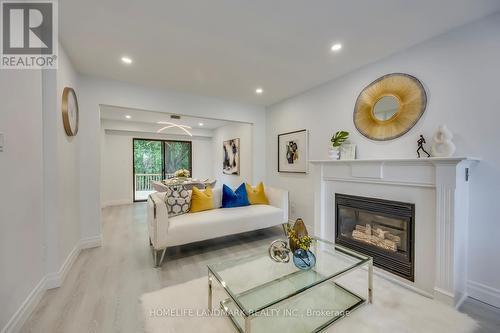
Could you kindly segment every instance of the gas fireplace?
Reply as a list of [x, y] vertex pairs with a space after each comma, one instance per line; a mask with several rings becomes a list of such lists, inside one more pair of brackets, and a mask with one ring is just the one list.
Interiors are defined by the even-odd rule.
[[414, 282], [414, 236], [415, 204], [341, 194], [335, 193], [336, 215], [336, 243], [366, 254], [373, 257], [374, 265]]

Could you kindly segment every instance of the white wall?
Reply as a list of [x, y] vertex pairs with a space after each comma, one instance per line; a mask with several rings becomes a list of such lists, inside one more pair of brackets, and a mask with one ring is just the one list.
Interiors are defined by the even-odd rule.
[[5, 149], [0, 154], [0, 263], [1, 270], [0, 299], [0, 330], [5, 327], [24, 301], [37, 286], [44, 276], [43, 257], [42, 204], [42, 78], [40, 70], [0, 70], [0, 133], [5, 134]]
[[6, 134], [7, 147], [4, 153], [0, 153], [0, 173], [2, 188], [0, 192], [1, 213], [1, 281], [0, 328], [10, 331], [17, 331], [41, 297], [46, 288], [59, 286], [80, 249], [79, 186], [79, 171], [78, 138], [67, 138], [63, 128], [61, 110], [62, 89], [67, 85], [78, 89], [77, 76], [61, 44], [59, 50], [58, 70], [0, 70], [1, 111], [0, 116], [0, 131]]
[[71, 252], [77, 245], [80, 239], [80, 202], [79, 194], [80, 187], [79, 156], [78, 149], [81, 144], [79, 135], [72, 137], [68, 137], [64, 130], [61, 113], [62, 94], [65, 87], [72, 87], [75, 91], [79, 92], [78, 77], [70, 61], [63, 48], [59, 48], [59, 60], [57, 74], [57, 86], [56, 109], [51, 111], [55, 113], [57, 143], [57, 166], [54, 165], [57, 171], [57, 214], [56, 212], [58, 230], [59, 256], [56, 269], [60, 269]]
[[102, 206], [116, 205], [130, 203], [133, 201], [133, 184], [132, 173], [133, 167], [132, 144], [133, 138], [175, 140], [192, 141], [192, 158], [193, 177], [202, 179], [207, 178], [214, 178], [213, 171], [213, 134], [211, 130], [206, 130], [192, 129], [193, 137], [170, 133], [155, 133], [158, 127], [145, 124], [126, 122], [102, 120], [103, 139], [101, 145], [101, 198]]
[[45, 270], [49, 277], [49, 286], [60, 286], [59, 273], [63, 271], [63, 266], [72, 252], [77, 246], [80, 239], [80, 223], [79, 190], [80, 186], [79, 167], [79, 152], [80, 136], [68, 137], [65, 132], [62, 120], [61, 109], [62, 93], [65, 86], [73, 87], [78, 95], [78, 81], [77, 74], [65, 52], [63, 47], [59, 44], [58, 70], [43, 70], [43, 162], [44, 178], [43, 192], [45, 249], [46, 257]]
[[80, 174], [82, 182], [80, 188], [80, 212], [82, 232], [83, 237], [95, 237], [100, 235], [100, 209], [101, 205], [100, 192], [100, 143], [102, 139], [100, 135], [100, 125], [99, 104], [172, 113], [179, 113], [185, 115], [225, 120], [251, 123], [254, 125], [253, 132], [253, 175], [255, 179], [265, 179], [265, 164], [261, 162], [265, 159], [265, 111], [263, 107], [247, 105], [220, 99], [149, 88], [127, 83], [84, 76], [80, 78], [80, 107], [86, 111], [81, 115], [80, 140], [85, 143], [81, 145], [80, 154]]
[[[254, 153], [252, 135], [253, 129], [251, 124], [231, 124], [219, 128], [215, 130], [213, 143], [214, 147], [214, 154], [212, 159], [213, 167], [217, 181], [217, 186], [222, 186], [222, 184], [226, 184], [231, 187], [237, 187], [243, 182], [248, 182], [252, 184], [255, 181], [263, 181], [265, 177], [261, 176], [254, 177], [253, 168], [253, 151]], [[229, 175], [223, 174], [223, 141], [240, 138], [240, 175]], [[259, 160], [262, 156], [258, 156]], [[263, 163], [263, 159], [259, 162]]]
[[[291, 191], [292, 216], [303, 216], [307, 222], [313, 220], [313, 191], [310, 176], [277, 174], [277, 133], [306, 128], [310, 130], [310, 159], [327, 159], [327, 150], [331, 134], [341, 129], [350, 131], [353, 142], [358, 145], [358, 158], [385, 157], [414, 157], [418, 135], [423, 134], [429, 139], [438, 125], [444, 122], [455, 133], [456, 155], [480, 156], [484, 159], [473, 172], [471, 180], [471, 206], [469, 264], [469, 283], [476, 287], [469, 290], [472, 295], [500, 307], [500, 262], [497, 257], [499, 252], [500, 226], [495, 199], [500, 195], [500, 156], [498, 148], [500, 133], [498, 126], [500, 119], [500, 98], [498, 80], [500, 71], [500, 13], [435, 38], [391, 57], [360, 69], [347, 75], [268, 108], [267, 121], [267, 179], [273, 185], [283, 187]], [[428, 105], [424, 116], [413, 129], [402, 137], [388, 142], [376, 142], [366, 139], [357, 132], [352, 121], [352, 114], [357, 96], [363, 88], [378, 77], [391, 72], [402, 72], [412, 74], [422, 81], [428, 94]]]

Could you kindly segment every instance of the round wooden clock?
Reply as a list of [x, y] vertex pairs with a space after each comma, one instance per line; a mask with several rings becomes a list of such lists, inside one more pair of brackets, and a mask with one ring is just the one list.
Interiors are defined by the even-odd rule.
[[63, 122], [65, 131], [68, 136], [76, 136], [78, 131], [79, 119], [79, 111], [77, 98], [74, 89], [70, 87], [65, 87], [63, 91], [62, 98], [62, 110]]

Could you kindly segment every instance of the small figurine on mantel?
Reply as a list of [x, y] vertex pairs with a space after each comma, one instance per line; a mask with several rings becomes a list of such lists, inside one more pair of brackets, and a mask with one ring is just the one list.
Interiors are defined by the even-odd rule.
[[426, 141], [422, 134], [420, 137], [417, 142], [418, 147], [417, 151], [417, 155], [419, 159], [420, 157], [420, 151], [422, 151], [429, 157], [431, 156], [425, 149], [423, 145], [427, 142]]

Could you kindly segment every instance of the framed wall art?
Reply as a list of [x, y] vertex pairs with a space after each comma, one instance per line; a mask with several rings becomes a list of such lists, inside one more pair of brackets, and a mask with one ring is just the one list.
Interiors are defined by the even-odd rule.
[[230, 175], [240, 175], [240, 138], [228, 140], [223, 142], [223, 174]]
[[356, 144], [350, 143], [345, 143], [341, 145], [340, 150], [340, 160], [355, 160], [356, 158]]
[[299, 173], [307, 173], [308, 159], [308, 134], [306, 129], [302, 130], [279, 134], [278, 137], [278, 172]]

